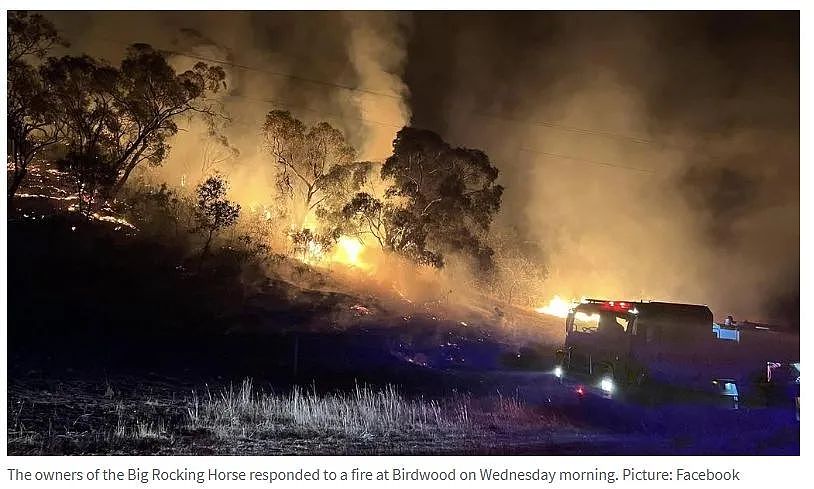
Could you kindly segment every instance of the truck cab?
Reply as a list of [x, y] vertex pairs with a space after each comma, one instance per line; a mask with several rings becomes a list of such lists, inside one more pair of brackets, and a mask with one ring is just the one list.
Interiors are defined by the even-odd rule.
[[744, 395], [760, 404], [793, 402], [799, 409], [799, 336], [779, 328], [745, 322], [737, 324], [715, 324], [711, 310], [706, 306], [680, 303], [586, 299], [570, 309], [566, 319], [566, 334], [564, 347], [557, 351], [554, 373], [562, 382], [567, 378], [580, 384], [579, 389], [595, 389], [607, 397], [643, 393], [649, 399], [666, 397], [681, 401], [710, 400], [727, 407], [738, 409]]
[[735, 368], [726, 368], [719, 364], [719, 342], [713, 334], [713, 316], [708, 306], [660, 302], [626, 301], [587, 299], [573, 307], [566, 318], [566, 336], [564, 348], [558, 352], [555, 372], [561, 376], [581, 380], [590, 386], [598, 387], [605, 395], [613, 395], [620, 391], [645, 385], [668, 385], [676, 389], [725, 397], [726, 402], [736, 405], [738, 401], [738, 382]]

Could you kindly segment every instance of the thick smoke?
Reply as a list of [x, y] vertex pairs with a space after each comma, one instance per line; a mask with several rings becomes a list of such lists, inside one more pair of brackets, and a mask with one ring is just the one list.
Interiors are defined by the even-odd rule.
[[[272, 202], [275, 190], [273, 162], [261, 147], [260, 131], [266, 113], [273, 109], [286, 109], [308, 124], [325, 120], [344, 132], [358, 150], [360, 159], [378, 160], [388, 157], [393, 136], [409, 119], [410, 113], [405, 102], [407, 90], [400, 77], [406, 58], [406, 36], [409, 32], [409, 17], [386, 13], [267, 12], [261, 13], [211, 12], [52, 12], [46, 14], [72, 44], [70, 52], [85, 52], [117, 64], [129, 43], [143, 42], [170, 52], [170, 60], [177, 69], [187, 69], [199, 61], [223, 60], [227, 75], [228, 89], [218, 97], [230, 121], [221, 121], [220, 130], [240, 155], [226, 159], [215, 168], [228, 176], [235, 194], [248, 206]], [[207, 139], [207, 127], [199, 121], [179, 121], [182, 131], [173, 141], [170, 157], [152, 176], [176, 184], [194, 185], [201, 176], [202, 159], [221, 159], [229, 153]]]
[[771, 318], [776, 300], [799, 294], [799, 30], [797, 14], [713, 14], [545, 13], [537, 15], [470, 14], [417, 17], [410, 47], [407, 74], [415, 123], [436, 129], [457, 144], [485, 148], [501, 170], [506, 189], [502, 221], [517, 225], [547, 249], [551, 275], [548, 281], [551, 294], [676, 300], [709, 304], [718, 315], [731, 312], [754, 319]]
[[410, 110], [406, 103], [407, 88], [401, 78], [406, 60], [406, 39], [409, 17], [382, 12], [372, 14], [368, 13], [352, 12], [343, 15], [350, 33], [346, 44], [349, 57], [361, 87], [366, 90], [353, 93], [352, 98], [362, 118], [361, 124], [364, 131], [360, 153], [361, 158], [365, 160], [381, 161], [390, 155], [394, 132], [410, 122]]
[[[227, 61], [229, 88], [220, 98], [232, 120], [222, 130], [241, 155], [221, 164], [244, 204], [270, 202], [274, 192], [273, 165], [260, 147], [259, 130], [266, 112], [283, 107], [309, 123], [324, 119], [344, 131], [365, 160], [387, 157], [394, 133], [406, 122], [437, 131], [453, 144], [484, 149], [499, 169], [506, 190], [498, 224], [515, 226], [546, 251], [550, 275], [544, 303], [554, 294], [676, 300], [709, 304], [718, 316], [730, 312], [753, 319], [773, 319], [775, 302], [799, 295], [799, 14], [752, 13], [490, 13], [160, 12], [46, 13], [73, 44], [71, 49], [118, 62], [128, 42], [148, 42], [160, 48]], [[202, 127], [191, 124], [174, 142], [170, 159], [159, 176], [176, 183], [200, 164]], [[198, 59], [173, 55], [177, 68], [189, 67]]]

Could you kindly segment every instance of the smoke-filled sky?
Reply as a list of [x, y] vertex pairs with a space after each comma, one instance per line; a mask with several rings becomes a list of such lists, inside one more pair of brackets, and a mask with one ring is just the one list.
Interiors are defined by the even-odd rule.
[[[234, 122], [226, 132], [242, 155], [226, 169], [243, 201], [266, 202], [274, 188], [271, 161], [260, 151], [260, 126], [266, 111], [282, 107], [309, 122], [325, 119], [345, 131], [364, 159], [380, 160], [388, 155], [394, 133], [406, 123], [437, 131], [452, 144], [484, 149], [501, 172], [500, 182], [506, 187], [499, 223], [515, 225], [545, 250], [550, 268], [550, 294], [676, 300], [710, 304], [717, 317], [730, 312], [747, 319], [773, 319], [779, 302], [799, 297], [799, 13], [783, 13], [545, 13], [395, 13], [64, 12], [47, 14], [76, 50], [117, 62], [129, 42], [145, 42], [164, 49], [227, 62], [228, 91], [221, 97]], [[181, 136], [164, 171], [171, 180], [188, 171], [202, 147], [192, 128]], [[176, 54], [172, 61], [179, 69], [191, 66], [197, 59]]]

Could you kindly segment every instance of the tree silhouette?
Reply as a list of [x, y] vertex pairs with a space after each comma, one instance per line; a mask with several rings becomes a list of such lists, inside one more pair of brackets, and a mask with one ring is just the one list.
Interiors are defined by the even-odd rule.
[[355, 223], [359, 232], [373, 235], [385, 250], [398, 252], [418, 262], [438, 267], [443, 266], [444, 252], [460, 252], [475, 258], [483, 269], [491, 268], [493, 251], [485, 241], [493, 216], [499, 209], [503, 188], [495, 183], [499, 172], [491, 163], [486, 154], [478, 150], [463, 148], [452, 148], [433, 132], [405, 127], [396, 136], [393, 155], [387, 159], [382, 168], [381, 177], [390, 183], [382, 200], [367, 193], [358, 193], [343, 210], [345, 217]]
[[208, 254], [213, 238], [218, 232], [235, 224], [240, 214], [241, 206], [226, 199], [228, 188], [228, 182], [219, 175], [212, 175], [196, 187], [197, 202], [196, 207], [196, 217], [197, 225], [193, 231], [202, 233], [205, 237], [205, 243], [202, 249], [200, 257], [201, 261]]
[[220, 66], [209, 66], [202, 62], [196, 63], [193, 69], [179, 74], [167, 63], [164, 54], [145, 44], [132, 44], [121, 64], [118, 77], [112, 91], [117, 124], [110, 127], [113, 138], [113, 153], [119, 169], [119, 176], [112, 193], [117, 193], [126, 182], [132, 171], [143, 162], [159, 165], [169, 150], [168, 139], [177, 133], [178, 129], [174, 119], [179, 115], [191, 113], [210, 118], [222, 116], [217, 103], [208, 99], [208, 95], [217, 92], [225, 86], [225, 71]]
[[30, 14], [24, 11], [10, 11], [8, 15], [8, 49], [7, 56], [9, 64], [20, 62], [26, 57], [32, 57], [43, 58], [54, 45], [68, 46], [67, 42], [60, 37], [54, 25], [40, 14]]
[[118, 75], [115, 69], [105, 65], [88, 56], [75, 57], [66, 56], [61, 58], [50, 58], [41, 68], [42, 79], [49, 85], [51, 94], [56, 106], [52, 110], [59, 123], [62, 144], [66, 153], [57, 162], [70, 176], [80, 197], [79, 210], [90, 212], [94, 208], [98, 195], [108, 194], [118, 175], [117, 161], [111, 151], [113, 144], [109, 127], [118, 124], [113, 106], [114, 100], [109, 89]]
[[9, 201], [14, 195], [25, 178], [29, 164], [40, 154], [60, 139], [60, 126], [56, 111], [57, 106], [49, 87], [43, 80], [39, 71], [28, 62], [26, 58], [43, 58], [51, 47], [57, 44], [66, 45], [52, 24], [39, 14], [31, 15], [25, 12], [8, 12], [8, 43], [7, 64], [8, 83], [7, 122], [7, 139], [9, 155], [13, 166], [13, 170], [7, 190]]

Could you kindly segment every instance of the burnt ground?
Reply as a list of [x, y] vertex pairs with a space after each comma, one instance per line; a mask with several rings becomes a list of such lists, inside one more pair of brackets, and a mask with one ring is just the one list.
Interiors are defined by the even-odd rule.
[[[190, 273], [181, 250], [116, 231], [106, 223], [82, 223], [76, 231], [69, 215], [36, 221], [9, 221], [9, 282], [8, 454], [445, 454], [799, 454], [799, 423], [788, 409], [749, 409], [733, 412], [708, 407], [669, 405], [653, 407], [589, 397], [580, 402], [569, 388], [557, 384], [550, 373], [554, 344], [545, 336], [520, 342], [489, 324], [424, 314], [392, 314], [369, 299], [340, 293], [302, 289], [275, 279], [247, 292], [240, 278], [240, 264], [225, 257], [215, 258], [213, 267]], [[465, 398], [471, 418], [464, 426], [440, 430], [425, 429], [378, 436], [350, 436], [328, 431], [285, 430], [262, 436], [219, 436], [216, 429], [190, 426], [189, 413], [195, 395], [219, 394], [249, 376], [261, 390], [286, 393], [295, 385], [309, 386], [317, 397], [336, 392], [350, 392], [359, 384], [380, 388], [397, 385], [401, 400], [420, 399], [447, 405], [445, 400]], [[360, 302], [372, 313], [355, 316], [347, 312]]]

